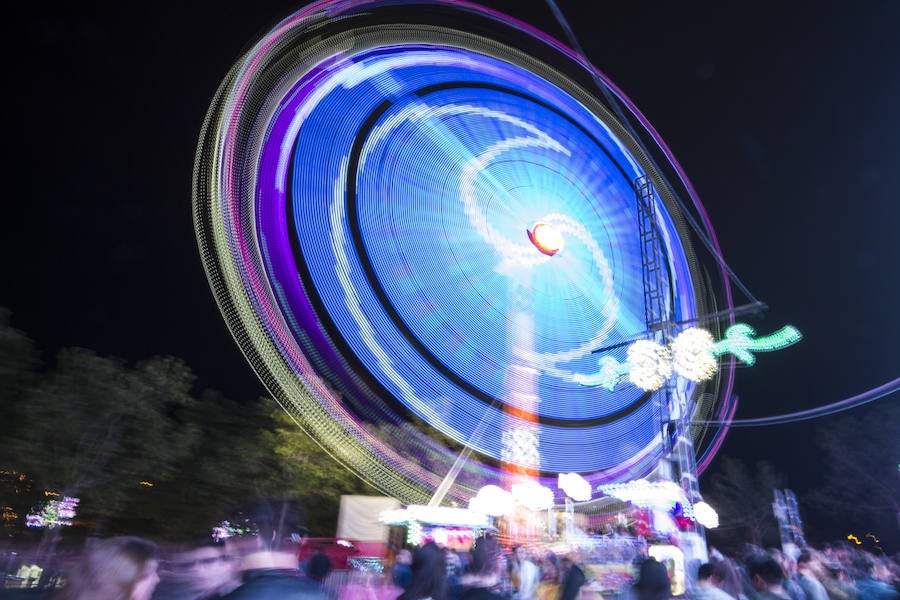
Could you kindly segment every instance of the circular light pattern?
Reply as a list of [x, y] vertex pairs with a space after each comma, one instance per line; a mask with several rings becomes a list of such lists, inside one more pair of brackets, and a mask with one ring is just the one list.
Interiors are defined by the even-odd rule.
[[[665, 260], [667, 313], [674, 320], [691, 320], [698, 311], [697, 274], [678, 207], [639, 144], [591, 90], [596, 77], [565, 47], [519, 22], [464, 1], [321, 1], [288, 17], [257, 43], [230, 71], [213, 102], [201, 137], [194, 182], [195, 228], [212, 288], [236, 340], [272, 395], [336, 458], [386, 492], [411, 503], [426, 501], [455, 463], [460, 446], [475, 451], [459, 472], [448, 498], [465, 503], [481, 486], [498, 481], [498, 464], [512, 453], [551, 481], [557, 473], [580, 472], [592, 485], [646, 475], [662, 456], [660, 416], [650, 393], [634, 388], [611, 390], [581, 386], [576, 377], [596, 367], [599, 355], [624, 360], [624, 343], [646, 332], [643, 259], [634, 181], [649, 178], [660, 191], [654, 224]], [[663, 375], [659, 350], [628, 356], [634, 382], [643, 387]]]

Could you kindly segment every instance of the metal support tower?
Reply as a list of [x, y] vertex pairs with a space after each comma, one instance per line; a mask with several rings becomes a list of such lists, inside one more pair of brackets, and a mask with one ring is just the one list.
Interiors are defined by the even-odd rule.
[[[634, 183], [638, 212], [646, 325], [654, 341], [664, 345], [674, 334], [674, 316], [671, 306], [673, 301], [667, 262], [659, 232], [656, 207], [658, 200], [657, 193], [651, 181], [645, 177], [639, 177]], [[690, 418], [689, 402], [673, 383], [669, 382], [656, 394], [660, 407], [660, 423], [667, 456], [673, 471], [668, 476], [682, 486], [691, 502], [700, 498], [696, 474], [696, 461], [691, 432], [688, 422]]]

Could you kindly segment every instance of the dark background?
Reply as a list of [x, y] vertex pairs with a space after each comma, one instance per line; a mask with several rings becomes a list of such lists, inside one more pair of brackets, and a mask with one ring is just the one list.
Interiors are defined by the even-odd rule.
[[[889, 0], [862, 2], [606, 2], [558, 0], [590, 60], [628, 94], [670, 146], [692, 180], [709, 213], [727, 261], [753, 293], [771, 307], [764, 321], [753, 323], [764, 333], [791, 322], [806, 335], [800, 345], [761, 357], [756, 366], [737, 373], [738, 419], [787, 413], [835, 402], [898, 377], [900, 219], [897, 194], [900, 187], [900, 3]], [[251, 399], [264, 392], [231, 339], [210, 293], [195, 245], [190, 208], [191, 172], [201, 123], [215, 89], [234, 60], [276, 22], [302, 5], [285, 1], [203, 2], [185, 5], [109, 2], [23, 5], [5, 17], [5, 92], [2, 115], [5, 146], [2, 233], [3, 273], [0, 304], [13, 310], [12, 323], [36, 340], [49, 363], [59, 347], [75, 345], [136, 360], [158, 354], [180, 355], [197, 372], [200, 386], [220, 388], [233, 397]], [[732, 430], [720, 454], [774, 463], [798, 492], [817, 486], [824, 470], [810, 437], [815, 422]], [[543, 1], [485, 2], [561, 38], [564, 34]], [[829, 535], [847, 534], [839, 517], [817, 525]]]

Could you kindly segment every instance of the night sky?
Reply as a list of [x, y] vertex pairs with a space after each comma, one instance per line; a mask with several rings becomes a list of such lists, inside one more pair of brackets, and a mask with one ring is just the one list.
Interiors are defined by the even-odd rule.
[[[897, 342], [900, 337], [900, 235], [900, 116], [900, 3], [892, 1], [844, 2], [594, 2], [558, 0], [590, 60], [627, 94], [661, 134], [690, 177], [710, 215], [727, 261], [756, 297], [770, 305], [765, 320], [752, 322], [763, 333], [794, 323], [806, 336], [800, 345], [761, 357], [756, 366], [737, 373], [738, 418], [788, 413], [838, 401], [900, 376]], [[265, 394], [224, 325], [202, 270], [191, 222], [191, 173], [200, 126], [214, 91], [233, 61], [271, 26], [301, 5], [288, 2], [202, 2], [189, 5], [103, 2], [31, 5], [8, 19], [3, 129], [6, 145], [0, 304], [13, 310], [13, 324], [35, 339], [49, 361], [60, 347], [74, 345], [135, 360], [158, 354], [180, 355], [195, 370], [202, 386], [216, 388], [239, 400]], [[720, 454], [773, 462], [798, 491], [814, 486], [823, 470], [809, 436], [813, 422], [732, 431]], [[563, 39], [563, 34], [544, 2], [485, 2]]]

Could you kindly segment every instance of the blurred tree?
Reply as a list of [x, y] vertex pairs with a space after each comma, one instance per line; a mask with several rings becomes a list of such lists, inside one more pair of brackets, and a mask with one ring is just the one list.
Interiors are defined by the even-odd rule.
[[184, 412], [193, 402], [190, 392], [195, 377], [181, 360], [170, 357], [154, 357], [131, 368], [122, 359], [100, 356], [89, 350], [69, 347], [58, 354], [56, 365], [41, 378], [13, 408], [18, 426], [6, 440], [13, 468], [28, 474], [41, 488], [80, 498], [79, 518], [92, 520], [94, 527], [103, 531], [109, 518], [126, 508], [124, 503], [144, 481], [160, 481], [171, 475], [176, 461], [186, 453], [197, 433], [196, 426], [184, 421]]
[[[7, 426], [16, 425], [12, 420], [16, 415], [15, 406], [23, 401], [25, 393], [33, 384], [37, 376], [37, 369], [39, 365], [39, 353], [35, 344], [25, 333], [12, 327], [10, 323], [10, 310], [0, 306], [0, 421]], [[9, 448], [6, 444], [0, 444], [0, 461], [6, 462], [10, 459]]]
[[896, 401], [886, 400], [849, 415], [833, 419], [816, 431], [815, 440], [821, 450], [825, 467], [825, 484], [811, 496], [817, 507], [849, 516], [868, 531], [877, 531], [893, 547], [900, 546], [900, 427], [900, 405]]
[[265, 400], [274, 426], [263, 434], [266, 447], [271, 448], [276, 458], [274, 469], [264, 481], [269, 488], [263, 492], [271, 496], [287, 496], [302, 501], [306, 512], [306, 525], [314, 536], [331, 536], [335, 534], [341, 494], [379, 494], [374, 489], [340, 464], [294, 422], [292, 418], [272, 400]]
[[24, 523], [24, 517], [30, 506], [39, 499], [34, 493], [32, 481], [26, 474], [20, 472], [15, 465], [15, 450], [7, 441], [20, 425], [18, 421], [18, 405], [23, 401], [28, 389], [33, 385], [38, 375], [39, 355], [36, 345], [25, 333], [12, 327], [10, 323], [10, 310], [0, 306], [0, 422], [3, 428], [2, 438], [5, 442], [0, 445], [0, 529], [3, 535], [9, 535]]
[[209, 535], [212, 527], [224, 519], [235, 519], [234, 508], [245, 506], [251, 499], [261, 497], [278, 487], [269, 480], [277, 473], [277, 457], [264, 434], [274, 427], [269, 402], [242, 404], [215, 390], [205, 390], [197, 401], [185, 410], [185, 419], [200, 431], [192, 442], [189, 453], [175, 464], [176, 472], [172, 477], [145, 487], [133, 499], [134, 510], [120, 521], [122, 530], [153, 532], [167, 539], [199, 539]]
[[784, 477], [776, 471], [773, 465], [764, 461], [757, 462], [753, 473], [743, 461], [724, 456], [704, 493], [708, 501], [719, 512], [720, 526], [708, 532], [712, 546], [731, 547], [747, 542], [760, 546], [777, 544], [780, 538], [772, 507], [775, 489], [784, 487]]

